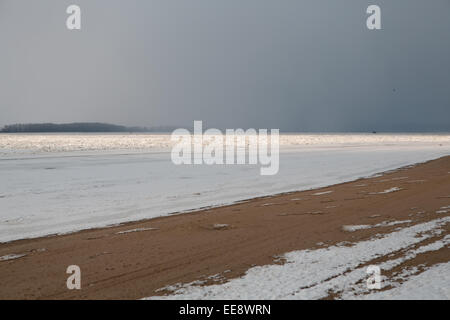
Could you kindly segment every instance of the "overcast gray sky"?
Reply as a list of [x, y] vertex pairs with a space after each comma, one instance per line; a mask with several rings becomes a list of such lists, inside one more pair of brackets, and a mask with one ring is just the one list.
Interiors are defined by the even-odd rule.
[[[387, 1], [341, 0], [111, 0], [0, 0], [0, 123], [100, 121], [130, 125], [174, 125], [191, 126], [193, 120], [204, 120], [209, 127], [230, 128], [244, 127], [277, 128], [287, 131], [450, 131], [450, 0], [405, 0]], [[366, 27], [366, 9], [370, 3], [380, 5], [382, 12], [382, 31], [369, 31]], [[71, 4], [79, 4], [82, 10], [82, 31], [66, 30], [66, 7]]]

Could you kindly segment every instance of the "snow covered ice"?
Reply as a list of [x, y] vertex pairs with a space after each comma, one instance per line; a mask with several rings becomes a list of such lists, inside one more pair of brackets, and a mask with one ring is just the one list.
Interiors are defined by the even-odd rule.
[[0, 134], [0, 242], [63, 233], [183, 212], [203, 207], [226, 204], [254, 197], [327, 186], [343, 182], [450, 154], [450, 135], [432, 135], [306, 134], [286, 134], [280, 136], [280, 172], [273, 176], [259, 176], [259, 167], [251, 165], [219, 165], [175, 166], [170, 159], [170, 134], [140, 134], [136, 135], [98, 134]]

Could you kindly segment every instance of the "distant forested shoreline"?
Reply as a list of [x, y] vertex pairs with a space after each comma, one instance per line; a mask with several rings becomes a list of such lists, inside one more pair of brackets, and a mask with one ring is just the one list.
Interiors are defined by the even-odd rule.
[[53, 132], [58, 133], [78, 132], [82, 133], [89, 132], [158, 132], [168, 132], [173, 131], [175, 127], [164, 126], [156, 127], [130, 127], [119, 125], [104, 123], [69, 123], [65, 124], [45, 123], [30, 123], [28, 124], [17, 124], [5, 125], [0, 131], [3, 133], [49, 133]]

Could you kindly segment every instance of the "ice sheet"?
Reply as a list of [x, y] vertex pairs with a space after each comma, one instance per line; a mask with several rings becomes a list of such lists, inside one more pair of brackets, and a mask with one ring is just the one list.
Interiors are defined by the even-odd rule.
[[67, 232], [171, 214], [207, 206], [220, 205], [259, 196], [326, 186], [450, 154], [450, 135], [281, 135], [280, 172], [274, 176], [260, 176], [258, 165], [175, 166], [170, 160], [169, 135], [0, 135], [0, 242]]

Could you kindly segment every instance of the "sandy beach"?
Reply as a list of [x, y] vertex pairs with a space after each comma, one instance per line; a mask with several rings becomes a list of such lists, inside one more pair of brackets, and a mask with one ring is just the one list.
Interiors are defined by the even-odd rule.
[[[199, 287], [217, 286], [245, 275], [251, 268], [268, 265], [282, 265], [287, 263], [284, 254], [298, 250], [316, 250], [339, 246], [349, 248], [359, 243], [439, 220], [440, 232], [435, 232], [419, 243], [412, 243], [404, 250], [396, 250], [362, 261], [359, 267], [374, 264], [382, 264], [390, 259], [406, 256], [407, 250], [421, 247], [448, 239], [450, 225], [447, 220], [450, 215], [450, 156], [420, 164], [401, 168], [368, 178], [317, 189], [258, 198], [222, 207], [210, 208], [187, 213], [123, 224], [118, 226], [82, 231], [70, 234], [14, 241], [0, 245], [0, 299], [137, 299], [177, 293], [175, 289], [196, 281]], [[405, 270], [413, 270], [415, 276], [435, 265], [450, 262], [450, 249], [446, 244], [433, 250], [420, 250], [382, 274], [389, 279]], [[74, 264], [80, 266], [82, 274], [82, 290], [71, 290], [66, 289], [66, 267]], [[331, 290], [323, 299], [342, 298], [343, 290]], [[380, 291], [396, 287], [394, 282]]]

